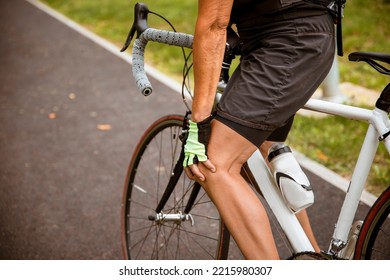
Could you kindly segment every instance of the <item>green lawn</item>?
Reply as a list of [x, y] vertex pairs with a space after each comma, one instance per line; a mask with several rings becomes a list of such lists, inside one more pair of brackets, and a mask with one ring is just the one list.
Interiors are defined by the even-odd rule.
[[[353, 51], [372, 51], [385, 52], [389, 51], [390, 27], [390, 0], [348, 0], [343, 23], [344, 50], [345, 55], [339, 59], [340, 82], [349, 82], [379, 91], [389, 82], [388, 76], [380, 75], [365, 63], [350, 63], [347, 58], [348, 54]], [[364, 136], [366, 125], [362, 123], [349, 121], [334, 117], [327, 117], [320, 120], [301, 116], [297, 116], [289, 141], [295, 149], [335, 171], [347, 177], [350, 175], [353, 161]], [[57, 10], [101, 36], [106, 38], [118, 45], [118, 51], [125, 40], [133, 19], [133, 8], [136, 0], [70, 0], [66, 1], [58, 0], [41, 0]], [[161, 14], [170, 20], [179, 32], [193, 33], [197, 10], [197, 0], [156, 0], [150, 1], [144, 0], [150, 9]], [[155, 43], [149, 43], [148, 48], [147, 63], [153, 65], [162, 71], [179, 79], [182, 73], [183, 61], [182, 54], [178, 48], [170, 47], [164, 47]], [[369, 190], [376, 194], [389, 185], [390, 181], [390, 158], [385, 159], [385, 149], [381, 147], [370, 177]], [[164, 21], [150, 14], [149, 19], [149, 25], [158, 28], [170, 28]]]
[[[314, 160], [335, 171], [346, 178], [350, 178], [368, 126], [366, 123], [355, 121], [333, 116], [324, 118], [308, 117], [297, 115], [295, 119], [294, 125], [288, 139], [292, 147]], [[374, 164], [369, 175], [369, 183], [366, 189], [376, 195], [381, 193], [390, 183], [390, 159], [383, 144], [379, 146], [378, 152], [374, 160]]]
[[[370, 67], [363, 64], [351, 63], [347, 60], [348, 53], [358, 50], [386, 52], [389, 48], [390, 28], [390, 0], [347, 0], [347, 5], [343, 22], [343, 29], [345, 56], [339, 59], [341, 82], [348, 81], [373, 89], [380, 90], [388, 79], [378, 75]], [[70, 0], [66, 1], [58, 0], [41, 0], [44, 2], [100, 35], [120, 45], [124, 42], [133, 19], [133, 10], [134, 4], [139, 1], [131, 0]], [[155, 0], [151, 1], [143, 0], [151, 10], [160, 13], [170, 20], [179, 32], [193, 33], [197, 10], [197, 0]], [[182, 62], [181, 53], [175, 48], [164, 48], [152, 45], [148, 62], [169, 73], [174, 73], [179, 76], [182, 70]], [[165, 23], [154, 16], [150, 16], [150, 26], [168, 28]]]

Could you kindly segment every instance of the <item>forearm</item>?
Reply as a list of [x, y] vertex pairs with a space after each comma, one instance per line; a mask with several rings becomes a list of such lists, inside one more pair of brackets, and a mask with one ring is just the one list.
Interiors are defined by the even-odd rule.
[[208, 0], [204, 1], [199, 1], [199, 14], [195, 29], [193, 49], [195, 89], [194, 90], [194, 98], [192, 108], [192, 119], [195, 121], [200, 121], [210, 116], [215, 97], [217, 84], [219, 79], [226, 41], [226, 30], [229, 20], [231, 6], [228, 1], [219, 1]]

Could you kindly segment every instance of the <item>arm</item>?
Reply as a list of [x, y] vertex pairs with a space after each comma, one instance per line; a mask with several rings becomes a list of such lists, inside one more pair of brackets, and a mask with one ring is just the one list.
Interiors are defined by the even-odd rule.
[[198, 15], [195, 29], [193, 49], [194, 71], [195, 86], [194, 91], [194, 98], [192, 108], [192, 120], [196, 122], [202, 121], [210, 115], [214, 101], [224, 53], [226, 40], [226, 29], [229, 23], [233, 0], [198, 0]]
[[[194, 161], [194, 156], [209, 170], [215, 173], [216, 169], [207, 157], [206, 152], [208, 140], [203, 141], [198, 137], [201, 135], [209, 135], [210, 127], [206, 119], [210, 117], [215, 98], [217, 84], [219, 80], [226, 42], [226, 30], [229, 23], [233, 0], [198, 0], [198, 15], [195, 30], [193, 48], [194, 78], [195, 80], [194, 97], [192, 107], [192, 123], [190, 120], [189, 133], [185, 147], [185, 156], [183, 164], [186, 168], [185, 171], [191, 179], [199, 178], [202, 181], [206, 179], [199, 169], [197, 162]], [[200, 127], [208, 127], [203, 129], [203, 134], [198, 132]], [[206, 120], [206, 123], [202, 122]]]

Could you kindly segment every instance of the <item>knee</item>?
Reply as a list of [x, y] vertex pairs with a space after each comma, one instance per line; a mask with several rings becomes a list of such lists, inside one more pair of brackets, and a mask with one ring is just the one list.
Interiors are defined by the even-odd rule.
[[201, 167], [201, 171], [205, 176], [206, 180], [205, 178], [204, 184], [207, 186], [212, 186], [222, 182], [226, 182], [226, 180], [230, 181], [237, 177], [237, 176], [241, 176], [241, 170], [243, 163], [239, 162], [235, 162], [228, 164], [220, 164], [216, 161], [214, 164], [216, 168], [216, 172], [213, 172], [203, 166]]

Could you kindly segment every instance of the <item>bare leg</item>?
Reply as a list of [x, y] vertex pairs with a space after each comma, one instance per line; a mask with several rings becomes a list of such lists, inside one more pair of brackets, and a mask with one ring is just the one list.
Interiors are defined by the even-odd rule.
[[246, 259], [278, 259], [279, 257], [272, 234], [267, 214], [259, 199], [240, 174], [241, 167], [256, 149], [254, 145], [240, 135], [218, 121], [214, 121], [212, 125], [212, 130], [210, 142], [208, 148], [208, 155], [211, 161], [216, 167], [216, 172], [212, 173], [200, 163], [199, 167], [207, 179], [201, 183], [218, 209], [222, 218], [243, 254]]
[[[320, 249], [313, 232], [310, 223], [306, 210], [303, 210], [296, 214], [296, 215], [302, 227], [309, 239], [316, 252], [320, 252]], [[266, 141], [260, 146], [260, 150], [264, 158], [267, 159], [268, 151], [271, 146], [271, 145], [276, 142]]]
[[296, 216], [301, 224], [303, 229], [308, 237], [315, 251], [319, 253], [321, 251], [311, 227], [308, 215], [307, 216], [307, 212], [305, 209], [296, 214]]

